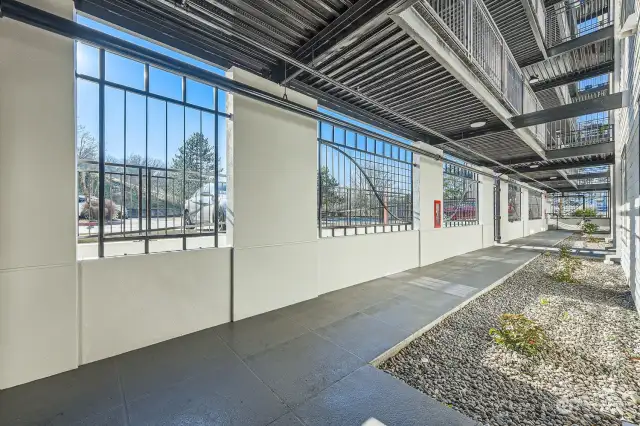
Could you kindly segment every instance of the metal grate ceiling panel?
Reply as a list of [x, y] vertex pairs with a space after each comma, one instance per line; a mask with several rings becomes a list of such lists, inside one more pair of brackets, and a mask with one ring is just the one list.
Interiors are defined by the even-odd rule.
[[[518, 158], [530, 158], [536, 155], [534, 151], [517, 135], [510, 130], [505, 132], [495, 133], [459, 140], [457, 143], [481, 153], [497, 161], [517, 161]], [[477, 161], [481, 164], [487, 163], [487, 160], [477, 156]], [[473, 155], [471, 152], [467, 155]]]
[[[470, 122], [482, 120], [494, 125], [500, 121], [481, 102], [392, 21], [388, 19], [363, 35], [348, 48], [324, 60], [319, 70], [340, 82], [356, 89], [367, 96], [418, 122], [446, 135], [455, 135], [469, 129]], [[377, 111], [376, 107], [322, 80], [303, 74], [299, 79], [305, 84], [327, 92], [362, 109], [374, 112], [387, 119], [394, 119], [388, 112]], [[407, 122], [407, 127], [413, 126]]]
[[543, 55], [538, 45], [526, 13], [521, 0], [485, 0], [484, 2], [488, 9], [493, 19], [507, 43], [515, 59], [521, 67], [544, 59]]
[[528, 66], [522, 69], [527, 79], [534, 75], [539, 77], [541, 82], [551, 81], [565, 77], [569, 75], [577, 75], [613, 62], [613, 40], [607, 39], [590, 44], [552, 57], [548, 59]]

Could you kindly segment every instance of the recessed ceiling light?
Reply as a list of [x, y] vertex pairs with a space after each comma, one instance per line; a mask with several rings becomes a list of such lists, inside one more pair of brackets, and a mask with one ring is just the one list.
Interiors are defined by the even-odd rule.
[[532, 164], [531, 163], [530, 168], [537, 168], [540, 166], [537, 164]]
[[558, 178], [556, 176], [552, 176], [551, 175], [550, 180], [554, 180]]
[[485, 121], [477, 121], [470, 124], [471, 129], [472, 128], [479, 128], [485, 126], [487, 122]]
[[530, 85], [531, 84], [534, 84], [540, 81], [540, 78], [536, 75], [532, 75], [529, 80]]

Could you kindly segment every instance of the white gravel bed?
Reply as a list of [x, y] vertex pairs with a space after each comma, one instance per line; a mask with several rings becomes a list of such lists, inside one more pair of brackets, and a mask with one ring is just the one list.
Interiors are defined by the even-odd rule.
[[[540, 256], [504, 283], [447, 318], [379, 367], [447, 405], [484, 424], [495, 425], [620, 425], [620, 418], [640, 424], [640, 322], [620, 265], [605, 265], [600, 261], [584, 260], [576, 275], [580, 284], [557, 283], [551, 276], [559, 261], [556, 254]], [[494, 344], [488, 332], [490, 328], [498, 326], [498, 317], [504, 313], [522, 313], [542, 326], [550, 340], [549, 348], [533, 359]]]

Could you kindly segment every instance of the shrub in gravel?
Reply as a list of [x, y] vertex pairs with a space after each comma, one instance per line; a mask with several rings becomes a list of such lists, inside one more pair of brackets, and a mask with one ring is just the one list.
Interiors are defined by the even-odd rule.
[[581, 263], [580, 259], [577, 258], [571, 255], [571, 252], [569, 248], [565, 246], [560, 248], [560, 266], [554, 272], [552, 276], [557, 282], [572, 283], [578, 283], [578, 281], [575, 277], [575, 273]]
[[527, 318], [522, 314], [515, 314], [505, 313], [500, 316], [500, 329], [491, 328], [489, 333], [497, 344], [504, 346], [509, 349], [523, 354], [529, 356], [537, 355], [547, 343], [547, 338], [543, 329], [535, 322]]

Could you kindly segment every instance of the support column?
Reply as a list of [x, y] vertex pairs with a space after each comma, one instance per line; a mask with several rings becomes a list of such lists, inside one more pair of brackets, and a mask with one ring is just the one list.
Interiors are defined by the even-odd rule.
[[[494, 231], [495, 227], [494, 222], [494, 179], [488, 176], [483, 175], [479, 175], [479, 189], [478, 193], [479, 215], [479, 222], [482, 227], [483, 236], [482, 237], [482, 243], [483, 247], [489, 247], [494, 245]], [[493, 172], [487, 168], [483, 168], [484, 172]]]
[[[228, 108], [232, 116], [228, 130], [228, 217], [227, 231], [230, 244], [234, 246], [233, 265], [233, 319], [238, 320], [316, 297], [318, 293], [317, 186], [317, 121], [256, 101], [237, 95], [231, 95]], [[283, 88], [275, 83], [234, 67], [227, 74], [232, 79], [280, 96], [284, 95]], [[317, 101], [288, 89], [287, 100], [312, 108], [317, 108]]]
[[[75, 368], [78, 364], [76, 254], [76, 235], [77, 205], [75, 162], [74, 41], [6, 18], [0, 18], [0, 143], [0, 390]], [[73, 2], [68, 0], [31, 0], [24, 2], [73, 20]]]

